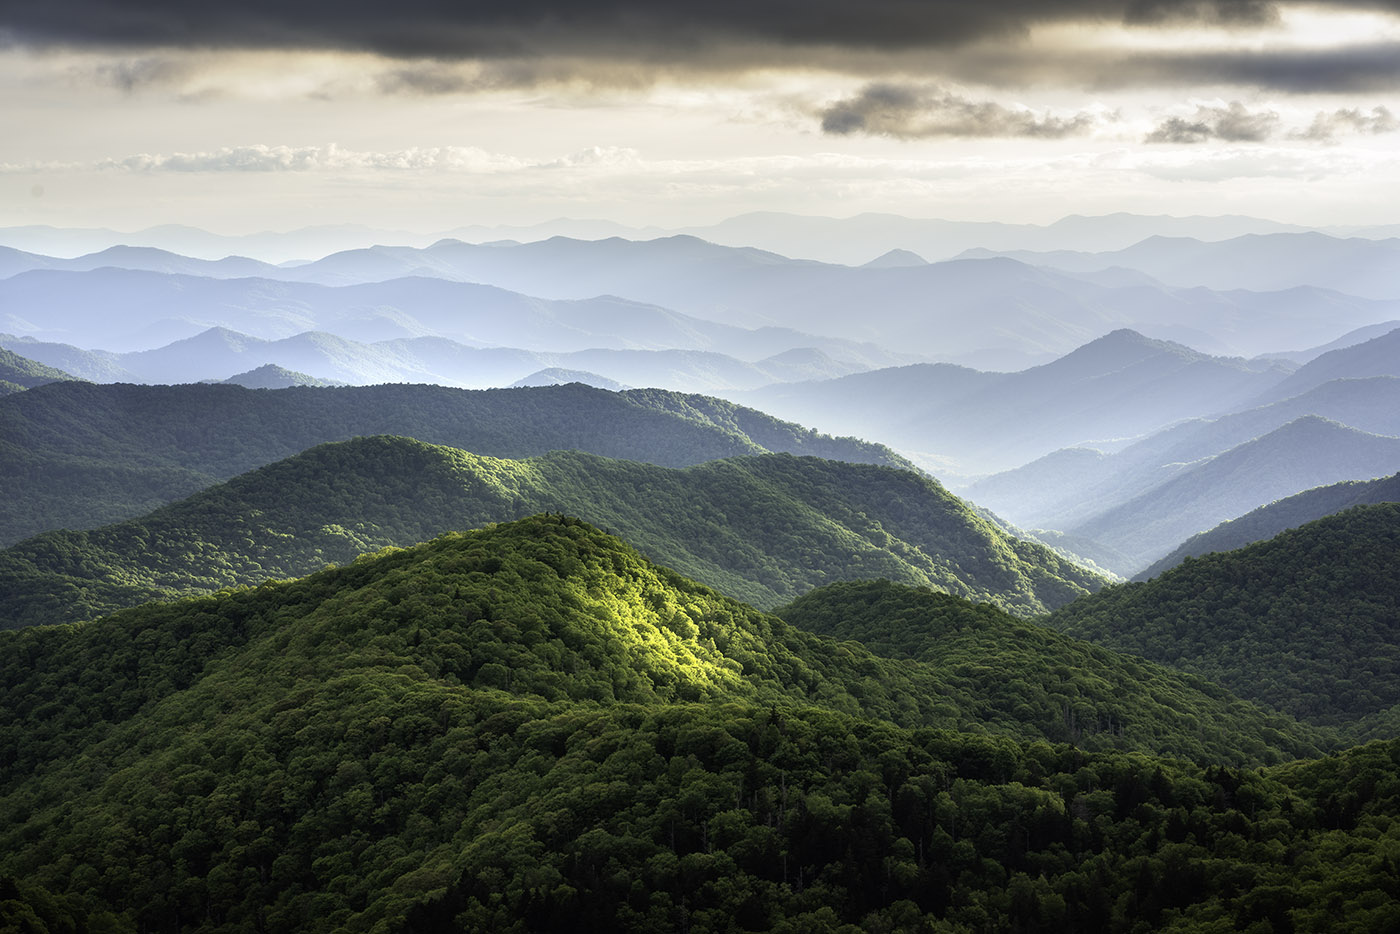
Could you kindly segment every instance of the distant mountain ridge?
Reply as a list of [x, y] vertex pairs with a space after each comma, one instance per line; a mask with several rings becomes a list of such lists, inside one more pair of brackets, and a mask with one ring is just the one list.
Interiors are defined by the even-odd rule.
[[1148, 580], [1182, 563], [1186, 558], [1238, 549], [1276, 536], [1285, 531], [1358, 505], [1400, 502], [1400, 473], [1391, 476], [1368, 481], [1349, 481], [1310, 489], [1276, 501], [1196, 535], [1182, 543], [1178, 548], [1140, 573], [1135, 580]]
[[829, 437], [720, 400], [654, 391], [613, 393], [580, 385], [475, 391], [411, 385], [253, 390], [231, 385], [144, 386], [56, 383], [0, 399], [0, 473], [11, 495], [0, 500], [0, 543], [6, 544], [52, 528], [89, 528], [137, 516], [243, 472], [293, 455], [319, 443], [390, 432], [495, 456], [524, 457], [562, 449], [590, 451], [604, 456], [678, 466], [738, 455], [779, 451], [908, 467], [910, 463], [879, 444]]
[[1400, 463], [1400, 438], [1369, 434], [1311, 414], [1299, 418], [1267, 434], [1196, 464], [1188, 465], [1145, 494], [1104, 510], [1064, 531], [1097, 542], [1124, 553], [1130, 564], [1112, 570], [1134, 575], [1195, 534], [1297, 491], [1343, 480], [1389, 475]]
[[1014, 467], [1059, 448], [1097, 439], [1127, 438], [1157, 430], [1177, 420], [1223, 410], [1264, 393], [1288, 375], [1289, 366], [1207, 356], [1177, 343], [1155, 340], [1125, 328], [1107, 334], [1050, 363], [1019, 372], [992, 373], [938, 364], [878, 370], [827, 381], [776, 385], [731, 397], [769, 412], [843, 433], [858, 431], [910, 451], [928, 452], [947, 459], [955, 473], [972, 474]]
[[1097, 271], [1121, 266], [1138, 270], [1168, 284], [1184, 287], [1204, 287], [1219, 290], [1244, 289], [1259, 291], [1279, 291], [1303, 286], [1319, 287], [1373, 299], [1400, 298], [1400, 239], [1339, 238], [1311, 230], [1269, 233], [1252, 233], [1208, 244], [1188, 237], [1161, 236], [1160, 232], [1124, 249], [1099, 254], [1062, 251], [1040, 253], [1020, 251], [1004, 252], [972, 250], [969, 257], [1006, 256], [1031, 264], [1073, 272]]
[[504, 388], [543, 370], [604, 371], [596, 375], [617, 385], [635, 385], [675, 390], [711, 392], [751, 388], [777, 382], [844, 375], [867, 368], [861, 362], [844, 362], [815, 349], [795, 349], [750, 362], [717, 352], [696, 350], [592, 349], [554, 354], [511, 347], [472, 347], [446, 338], [427, 336], [363, 343], [323, 331], [308, 331], [277, 340], [265, 340], [217, 326], [153, 350], [125, 352], [87, 351], [67, 344], [41, 343], [0, 334], [0, 345], [17, 348], [45, 360], [62, 363], [90, 381], [166, 384], [219, 380], [225, 374], [271, 366], [304, 373], [327, 384], [366, 385], [390, 382], [430, 383], [461, 388]]

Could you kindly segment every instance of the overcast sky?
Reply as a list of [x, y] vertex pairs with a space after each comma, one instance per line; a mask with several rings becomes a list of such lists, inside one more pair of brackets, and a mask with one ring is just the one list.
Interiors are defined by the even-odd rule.
[[706, 223], [755, 209], [842, 216], [868, 211], [960, 219], [1048, 222], [1070, 213], [1246, 214], [1307, 224], [1395, 223], [1400, 194], [1400, 0], [1282, 4], [1245, 0], [1008, 0], [998, 3], [939, 0], [395, 0], [242, 0], [232, 3], [179, 0], [5, 0], [0, 6], [0, 226], [35, 223], [131, 229], [179, 222], [230, 233], [351, 222], [424, 231], [474, 224], [526, 224], [566, 216], [665, 226]]

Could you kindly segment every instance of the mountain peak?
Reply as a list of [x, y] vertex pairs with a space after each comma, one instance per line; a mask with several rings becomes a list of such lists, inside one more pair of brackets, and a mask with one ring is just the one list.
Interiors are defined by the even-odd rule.
[[871, 269], [914, 267], [928, 265], [927, 260], [912, 251], [894, 248], [859, 267]]

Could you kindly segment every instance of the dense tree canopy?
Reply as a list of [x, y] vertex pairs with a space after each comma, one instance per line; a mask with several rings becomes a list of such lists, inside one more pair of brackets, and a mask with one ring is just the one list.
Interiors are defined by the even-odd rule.
[[1107, 588], [1056, 611], [1045, 620], [1047, 625], [1083, 639], [1142, 656], [1212, 679], [1240, 694], [1318, 724], [1349, 728], [1355, 738], [1394, 736], [1400, 702], [1400, 503], [1358, 506], [1238, 550], [1191, 558], [1153, 580]]
[[306, 574], [387, 545], [409, 546], [444, 533], [549, 510], [567, 512], [616, 530], [656, 559], [756, 605], [771, 606], [828, 581], [881, 575], [987, 600], [1024, 614], [1043, 612], [1102, 584], [1100, 579], [1040, 546], [1013, 539], [976, 515], [932, 479], [912, 472], [786, 455], [725, 459], [681, 470], [561, 451], [526, 460], [499, 460], [401, 438], [377, 437], [325, 445], [202, 492], [140, 519], [89, 532], [50, 532], [0, 552], [0, 628], [85, 619], [151, 600]]
[[[418, 385], [251, 390], [231, 385], [134, 386], [66, 382], [0, 399], [0, 478], [10, 495], [0, 500], [0, 544], [8, 544], [46, 530], [90, 528], [136, 516], [254, 468], [292, 456], [316, 444], [388, 432], [495, 456], [517, 458], [570, 449], [670, 466], [683, 466], [725, 457], [774, 451], [908, 467], [908, 462], [881, 445], [826, 436], [728, 403], [675, 393], [645, 393], [635, 397], [580, 385], [473, 391]], [[740, 430], [740, 425], [763, 436], [762, 444]]]
[[[1329, 759], [1256, 769], [1219, 765], [1315, 754], [1298, 728], [1147, 666], [1139, 698], [1109, 677], [1111, 654], [1075, 688], [1096, 703], [1161, 704], [1159, 733], [1085, 732], [1075, 744], [1045, 742], [1035, 712], [1009, 708], [992, 678], [961, 681], [957, 659], [880, 658], [858, 645], [806, 633], [651, 564], [618, 541], [571, 518], [540, 516], [365, 559], [297, 581], [125, 611], [102, 621], [0, 634], [0, 876], [25, 881], [0, 912], [49, 902], [118, 930], [299, 931], [371, 930], [1044, 931], [1226, 930], [1266, 921], [1301, 931], [1380, 930], [1399, 921], [1393, 886], [1400, 744], [1380, 744]], [[867, 593], [894, 609], [929, 602], [947, 626], [1029, 637], [1032, 628], [987, 607], [880, 584]], [[848, 619], [862, 592], [843, 586], [806, 600], [809, 616]], [[1047, 635], [1046, 654], [1070, 643]]]

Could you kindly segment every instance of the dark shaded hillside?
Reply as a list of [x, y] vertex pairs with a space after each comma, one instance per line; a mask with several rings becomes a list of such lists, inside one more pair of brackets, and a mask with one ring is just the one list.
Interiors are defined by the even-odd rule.
[[[617, 540], [567, 518], [537, 517], [364, 560], [299, 581], [132, 611], [86, 625], [0, 633], [0, 871], [82, 904], [123, 911], [132, 928], [322, 932], [340, 930], [606, 930], [777, 931], [863, 929], [1130, 931], [1143, 923], [1285, 917], [1336, 907], [1355, 925], [1382, 925], [1396, 913], [1376, 828], [1400, 810], [1393, 745], [1376, 745], [1334, 759], [1257, 771], [1155, 759], [1129, 737], [1103, 731], [1083, 738], [1102, 752], [1032, 741], [1038, 729], [935, 666], [886, 658], [800, 631], [644, 561]], [[1257, 742], [1267, 757], [1306, 749], [1292, 728], [1234, 700], [1190, 694], [1183, 679], [1161, 700], [1144, 691], [1125, 698], [1087, 679], [1082, 686], [1108, 705], [1161, 705], [1148, 723], [1182, 725], [1156, 737], [1170, 751], [1246, 761]], [[985, 728], [1014, 736], [958, 734], [933, 728], [965, 717], [963, 702], [983, 703]]]
[[1043, 622], [1070, 635], [1189, 671], [1313, 723], [1343, 727], [1360, 721], [1355, 734], [1366, 736], [1366, 718], [1380, 718], [1400, 704], [1400, 503], [1358, 506], [1238, 550], [1193, 558], [1149, 581], [1107, 588], [1050, 614]]
[[1147, 580], [1179, 564], [1188, 557], [1237, 549], [1275, 536], [1284, 531], [1357, 505], [1400, 502], [1400, 473], [1389, 477], [1368, 481], [1352, 481], [1311, 489], [1277, 501], [1190, 538], [1170, 554], [1146, 569], [1137, 579]]
[[[1149, 697], [1175, 707], [1170, 697], [1183, 689], [1163, 676], [1162, 669], [1010, 616], [993, 605], [884, 581], [857, 581], [829, 585], [809, 593], [773, 612], [799, 628], [840, 640], [855, 640], [881, 657], [917, 660], [947, 674], [950, 684], [998, 699], [998, 704], [1050, 718], [1041, 725], [1046, 734], [1077, 742], [1102, 730], [1128, 735], [1152, 734], [1163, 726], [1128, 701], [1109, 711], [1096, 697]], [[1208, 695], [1224, 696], [1216, 685], [1193, 680], [1189, 686]]]
[[[578, 449], [608, 456], [675, 466], [770, 450], [725, 425], [705, 421], [691, 396], [660, 395], [641, 405], [620, 395], [580, 385], [477, 391], [406, 385], [252, 391], [237, 386], [197, 385], [171, 387], [61, 383], [0, 400], [0, 477], [13, 495], [0, 502], [0, 543], [10, 543], [48, 529], [92, 527], [136, 516], [232, 476], [292, 455], [318, 443], [374, 434], [398, 434], [496, 456], [523, 457], [558, 449]], [[827, 438], [755, 413], [743, 413], [744, 423], [786, 442], [775, 449], [800, 454], [815, 448], [828, 457], [907, 466], [907, 462], [882, 446]]]
[[0, 552], [0, 628], [75, 621], [153, 600], [302, 575], [388, 545], [412, 545], [441, 534], [545, 511], [566, 512], [619, 531], [657, 560], [758, 605], [772, 606], [828, 581], [879, 575], [998, 603], [1017, 613], [1035, 614], [1063, 604], [1104, 582], [1040, 546], [1015, 540], [984, 521], [930, 478], [906, 471], [783, 455], [723, 460], [680, 470], [562, 451], [527, 460], [499, 460], [402, 438], [374, 437], [320, 446], [135, 520], [87, 532], [49, 532]]

